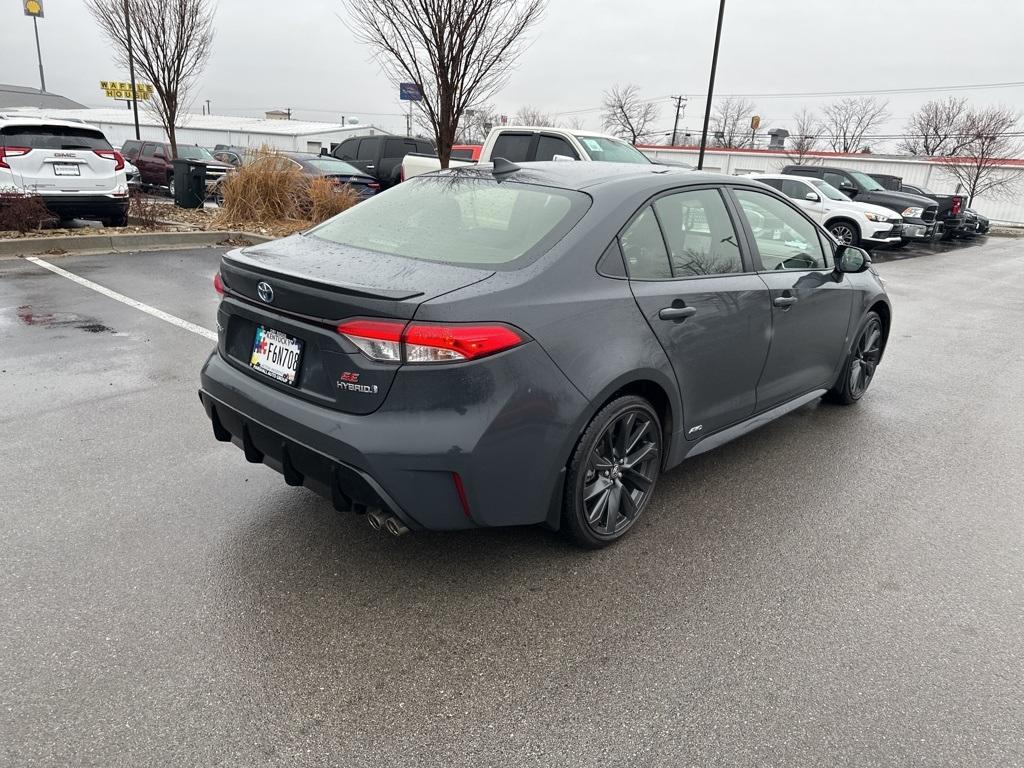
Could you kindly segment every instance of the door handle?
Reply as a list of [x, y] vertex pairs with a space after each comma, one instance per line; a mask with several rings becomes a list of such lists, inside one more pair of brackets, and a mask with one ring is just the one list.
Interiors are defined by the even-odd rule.
[[696, 314], [698, 310], [694, 307], [680, 306], [682, 307], [673, 306], [660, 309], [658, 315], [661, 320], [683, 320]]
[[790, 307], [798, 301], [797, 297], [787, 296], [780, 296], [773, 299], [774, 306], [783, 308], [785, 309]]

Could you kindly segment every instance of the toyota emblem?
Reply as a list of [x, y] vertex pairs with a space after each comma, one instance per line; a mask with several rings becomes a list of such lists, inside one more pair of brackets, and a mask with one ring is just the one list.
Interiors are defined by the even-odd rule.
[[272, 303], [274, 296], [274, 291], [270, 284], [266, 282], [259, 282], [257, 288], [258, 296], [264, 303]]

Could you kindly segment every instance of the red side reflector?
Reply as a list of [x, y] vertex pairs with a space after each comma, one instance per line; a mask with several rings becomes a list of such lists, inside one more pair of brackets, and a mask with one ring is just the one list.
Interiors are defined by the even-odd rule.
[[460, 475], [456, 472], [452, 472], [452, 476], [456, 491], [465, 516], [471, 519], [471, 514], [468, 499]]
[[213, 277], [213, 283], [215, 290], [219, 295], [223, 296], [225, 292], [224, 286], [220, 272], [218, 271]]

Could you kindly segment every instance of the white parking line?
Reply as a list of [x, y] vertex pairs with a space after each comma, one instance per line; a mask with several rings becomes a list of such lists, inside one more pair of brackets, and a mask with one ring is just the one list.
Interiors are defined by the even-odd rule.
[[192, 332], [212, 341], [217, 341], [217, 333], [205, 328], [150, 306], [67, 271], [40, 258], [32, 256], [25, 256], [26, 260], [101, 294], [176, 326]]

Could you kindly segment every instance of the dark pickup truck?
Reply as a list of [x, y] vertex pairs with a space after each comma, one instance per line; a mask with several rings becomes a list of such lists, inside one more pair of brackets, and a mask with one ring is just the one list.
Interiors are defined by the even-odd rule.
[[938, 229], [937, 216], [938, 204], [930, 198], [899, 192], [887, 190], [873, 178], [864, 172], [836, 167], [797, 165], [785, 166], [782, 173], [822, 179], [857, 201], [881, 206], [899, 213], [904, 223], [899, 248], [910, 242], [932, 241]]
[[401, 164], [404, 157], [411, 153], [434, 153], [434, 143], [428, 140], [388, 135], [374, 135], [349, 138], [336, 147], [331, 154], [336, 158], [345, 161], [364, 173], [377, 179], [383, 190], [401, 181]]
[[938, 205], [937, 218], [943, 225], [942, 237], [948, 239], [973, 232], [977, 226], [976, 222], [968, 223], [966, 199], [963, 195], [942, 195], [934, 193], [924, 187], [903, 182], [901, 177], [882, 174], [868, 174], [888, 190], [918, 195], [935, 200]]

